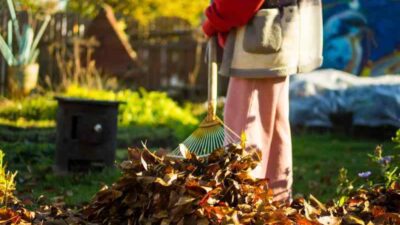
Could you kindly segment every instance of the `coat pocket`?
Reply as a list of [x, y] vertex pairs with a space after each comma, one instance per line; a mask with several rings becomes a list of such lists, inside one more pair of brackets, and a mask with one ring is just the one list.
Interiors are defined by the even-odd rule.
[[246, 26], [244, 35], [243, 44], [243, 48], [245, 52], [256, 54], [267, 54], [276, 53], [280, 51], [282, 46], [283, 38], [283, 34], [281, 22], [281, 18], [279, 9], [262, 9], [252, 18]]

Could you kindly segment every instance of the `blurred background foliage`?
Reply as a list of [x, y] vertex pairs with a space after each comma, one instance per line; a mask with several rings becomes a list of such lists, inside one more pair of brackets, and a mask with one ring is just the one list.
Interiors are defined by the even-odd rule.
[[[29, 14], [37, 16], [43, 14], [51, 14], [60, 11], [64, 10], [66, 5], [67, 0], [16, 0], [12, 1], [14, 2], [17, 11], [27, 11]], [[7, 0], [0, 0], [0, 9], [7, 9]]]
[[[187, 1], [183, 0], [166, 1], [158, 0], [88, 0], [84, 1], [80, 0], [14, 0], [18, 10], [28, 10], [31, 14], [36, 15], [44, 13], [54, 13], [60, 11], [66, 11], [70, 13], [76, 13], [86, 18], [91, 19], [95, 18], [105, 3], [111, 6], [117, 15], [127, 21], [135, 20], [141, 25], [146, 25], [153, 20], [160, 17], [174, 17], [186, 20], [193, 26], [199, 26], [202, 18], [203, 12], [209, 3], [208, 0]], [[2, 8], [7, 6], [6, 0], [0, 0], [0, 7]]]
[[95, 17], [103, 4], [107, 4], [111, 6], [116, 13], [128, 19], [130, 18], [137, 20], [140, 24], [145, 25], [150, 21], [158, 17], [176, 17], [188, 20], [192, 25], [196, 26], [200, 24], [204, 8], [205, 9], [209, 2], [208, 0], [198, 0], [194, 1], [180, 0], [169, 1], [157, 0], [90, 0], [83, 1], [79, 0], [69, 0], [67, 4], [67, 10], [71, 12], [76, 12], [84, 16], [91, 18]]
[[[122, 103], [119, 108], [119, 113], [118, 118], [120, 127], [138, 126], [159, 127], [166, 127], [170, 129], [176, 139], [180, 140], [186, 137], [195, 127], [199, 122], [196, 116], [191, 112], [189, 107], [183, 107], [179, 105], [164, 92], [153, 91], [149, 92], [143, 89], [136, 91], [127, 90], [115, 91], [110, 91], [85, 88], [74, 85], [70, 85], [65, 92], [59, 94], [66, 97], [81, 98], [86, 98], [98, 100], [120, 101]], [[13, 125], [18, 125], [26, 124], [26, 126], [39, 124], [34, 127], [41, 127], [41, 124], [52, 126], [56, 117], [57, 103], [53, 98], [56, 94], [52, 93], [48, 93], [45, 95], [34, 96], [20, 100], [12, 101], [0, 101], [0, 124]]]

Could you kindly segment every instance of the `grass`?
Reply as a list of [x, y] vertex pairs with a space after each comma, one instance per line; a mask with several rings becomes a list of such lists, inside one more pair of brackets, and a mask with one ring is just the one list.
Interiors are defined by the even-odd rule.
[[353, 139], [352, 137], [328, 134], [315, 134], [306, 133], [302, 134], [294, 135], [293, 139], [294, 179], [294, 194], [307, 196], [311, 193], [318, 198], [324, 201], [333, 198], [336, 190], [339, 169], [343, 167], [349, 169], [349, 177], [356, 177], [359, 172], [370, 170], [369, 167], [369, 159], [367, 156], [368, 153], [372, 153], [377, 145], [382, 145], [384, 149], [385, 154], [391, 154], [395, 152], [393, 143], [389, 140], [383, 143], [377, 140], [365, 139]]
[[[99, 172], [90, 172], [84, 175], [80, 174], [70, 175], [61, 177], [50, 174], [46, 175], [43, 181], [32, 187], [31, 196], [26, 197], [33, 197], [33, 199], [39, 199], [43, 195], [45, 203], [56, 202], [70, 206], [75, 206], [88, 203], [97, 191], [101, 189], [105, 185], [110, 185], [119, 178], [120, 172], [114, 168], [109, 168]], [[20, 192], [24, 193], [26, 191], [19, 189]]]
[[[174, 135], [172, 130], [165, 126], [156, 126], [152, 127], [148, 126], [133, 125], [131, 126], [122, 126], [118, 127], [117, 140], [118, 148], [124, 148], [128, 146], [134, 146], [141, 145], [142, 142], [148, 142], [150, 146], [148, 147], [167, 146], [174, 146], [178, 144], [178, 138]], [[55, 143], [56, 139], [56, 127], [27, 127], [15, 126], [15, 124], [8, 126], [1, 123], [1, 117], [0, 119], [0, 148], [2, 142], [7, 143], [19, 143], [23, 142], [38, 143]]]
[[[120, 171], [114, 167], [108, 168], [101, 171], [90, 171], [87, 173], [80, 173], [63, 176], [57, 176], [49, 171], [39, 177], [33, 175], [29, 181], [25, 181], [25, 183], [17, 186], [18, 196], [25, 202], [29, 204], [38, 201], [39, 198], [41, 202], [46, 203], [55, 202], [59, 204], [65, 204], [70, 207], [81, 205], [89, 202], [96, 192], [101, 189], [105, 185], [110, 185], [117, 180], [120, 175]], [[116, 163], [122, 162], [127, 156], [127, 151], [121, 149], [116, 151]], [[31, 208], [36, 207], [36, 204], [32, 204]]]
[[[310, 133], [302, 133], [293, 136], [294, 170], [294, 194], [306, 196], [311, 193], [318, 198], [325, 201], [333, 197], [335, 193], [336, 183], [338, 172], [341, 167], [349, 168], [349, 176], [356, 176], [358, 172], [368, 170], [368, 159], [367, 154], [372, 152], [377, 145], [383, 144], [386, 154], [393, 153], [394, 144], [389, 141], [382, 143], [380, 141], [361, 139], [354, 140], [353, 138], [339, 135]], [[54, 151], [55, 146], [52, 144], [43, 144], [23, 143], [5, 144], [0, 142], [0, 147], [10, 154], [9, 168], [19, 168], [19, 173], [17, 177], [18, 185], [17, 184], [18, 196], [26, 203], [34, 202], [43, 195], [46, 202], [59, 202], [70, 206], [74, 206], [88, 202], [99, 189], [104, 185], [110, 185], [119, 177], [120, 173], [117, 168], [111, 168], [98, 172], [92, 172], [88, 174], [78, 174], [60, 177], [53, 174], [51, 168], [52, 160], [47, 158], [42, 160], [43, 154], [47, 155]], [[25, 152], [21, 146], [29, 146], [28, 151], [33, 152], [36, 148], [44, 153], [37, 156], [31, 165], [26, 165], [26, 168], [14, 165], [16, 156], [11, 157], [12, 153], [15, 149], [21, 152]], [[127, 154], [126, 149], [119, 149], [117, 152], [117, 162], [120, 162], [126, 158]], [[31, 167], [37, 165], [38, 169], [36, 170]], [[30, 206], [35, 208], [35, 203]], [[20, 144], [21, 149], [17, 149]]]

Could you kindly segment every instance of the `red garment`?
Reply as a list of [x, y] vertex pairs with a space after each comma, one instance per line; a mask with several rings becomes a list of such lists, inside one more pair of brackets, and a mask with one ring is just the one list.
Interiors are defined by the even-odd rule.
[[207, 18], [203, 24], [203, 30], [206, 35], [210, 37], [218, 33], [219, 44], [223, 46], [225, 42], [228, 33], [232, 28], [242, 26], [246, 24], [255, 14], [260, 8], [264, 2], [264, 0], [214, 0], [212, 4], [206, 9], [205, 13]]

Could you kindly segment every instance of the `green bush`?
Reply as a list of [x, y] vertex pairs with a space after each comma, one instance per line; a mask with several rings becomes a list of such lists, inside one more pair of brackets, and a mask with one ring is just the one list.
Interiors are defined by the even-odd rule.
[[[124, 102], [119, 106], [119, 127], [126, 127], [131, 126], [150, 127], [154, 128], [161, 127], [166, 127], [170, 129], [176, 139], [180, 140], [186, 138], [199, 122], [189, 109], [181, 107], [163, 92], [148, 92], [143, 89], [136, 92], [128, 90], [124, 90], [116, 92], [83, 88], [76, 86], [70, 86], [62, 95], [68, 97], [118, 101]], [[42, 97], [33, 97], [17, 102], [11, 102], [0, 108], [0, 123], [4, 125], [11, 125], [14, 121], [15, 125], [22, 126], [26, 123], [26, 126], [37, 124], [39, 126], [48, 125], [52, 125], [51, 121], [55, 121], [56, 113], [57, 103], [53, 98], [54, 94], [49, 94]]]
[[52, 95], [47, 95], [45, 96], [37, 96], [29, 98], [24, 99], [19, 101], [11, 101], [1, 104], [0, 112], [0, 116], [3, 120], [16, 121], [20, 120], [31, 121], [35, 120], [36, 121], [50, 120], [54, 120], [57, 106], [57, 101], [53, 100]]
[[19, 119], [15, 120], [11, 120], [0, 118], [0, 125], [22, 128], [54, 128], [55, 126], [55, 122], [52, 118], [52, 120], [26, 120], [25, 118], [21, 117]]

